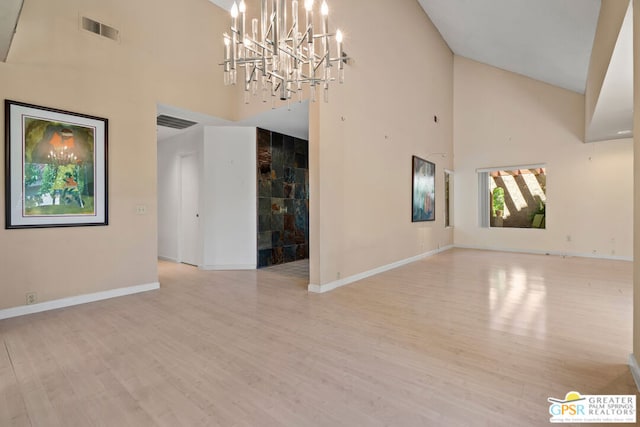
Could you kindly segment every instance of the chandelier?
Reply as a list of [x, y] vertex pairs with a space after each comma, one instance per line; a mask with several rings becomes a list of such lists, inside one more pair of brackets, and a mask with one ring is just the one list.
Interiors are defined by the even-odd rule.
[[69, 150], [67, 146], [63, 146], [65, 147], [56, 148], [52, 150], [47, 155], [48, 160], [49, 158], [50, 163], [57, 165], [62, 164], [67, 164], [76, 163], [78, 160], [76, 154]]
[[[313, 0], [304, 0], [306, 15], [304, 28], [299, 21], [298, 0], [270, 0], [271, 7], [267, 6], [268, 0], [261, 0], [260, 24], [257, 18], [252, 19], [248, 30], [246, 24], [246, 2], [242, 0], [239, 5], [234, 2], [231, 11], [231, 33], [224, 33], [224, 81], [226, 85], [236, 85], [239, 79], [238, 71], [241, 70], [241, 83], [244, 87], [244, 102], [249, 103], [250, 95], [257, 96], [260, 91], [264, 103], [270, 95], [275, 103], [276, 98], [289, 101], [295, 93], [299, 101], [302, 101], [303, 85], [309, 85], [311, 101], [316, 102], [316, 91], [320, 86], [324, 92], [324, 101], [328, 102], [329, 83], [335, 80], [330, 70], [337, 65], [338, 82], [344, 83], [344, 65], [347, 58], [343, 50], [343, 36], [340, 30], [333, 34], [329, 33], [328, 16], [328, 6], [325, 0], [320, 7], [322, 29], [317, 33], [314, 24]], [[335, 41], [335, 51], [330, 46], [332, 37]], [[290, 12], [292, 22], [289, 27], [287, 16]]]
[[56, 165], [65, 165], [79, 162], [78, 157], [74, 151], [75, 144], [73, 131], [66, 128], [54, 133], [49, 142], [51, 148], [47, 154], [48, 163]]

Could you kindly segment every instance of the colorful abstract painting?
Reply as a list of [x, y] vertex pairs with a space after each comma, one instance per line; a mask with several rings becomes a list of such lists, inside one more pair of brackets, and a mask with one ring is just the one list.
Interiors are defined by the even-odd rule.
[[106, 166], [107, 120], [100, 118], [9, 101], [5, 101], [8, 134], [6, 148], [9, 161], [7, 171], [7, 228], [70, 226], [85, 225], [107, 225]]
[[413, 178], [412, 185], [412, 222], [427, 221], [431, 221], [435, 220], [435, 164], [427, 161], [416, 156], [412, 157], [412, 174]]

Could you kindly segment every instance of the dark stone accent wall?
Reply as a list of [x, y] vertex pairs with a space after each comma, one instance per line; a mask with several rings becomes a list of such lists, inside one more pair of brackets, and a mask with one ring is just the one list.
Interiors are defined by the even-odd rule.
[[257, 158], [258, 228], [258, 268], [308, 258], [309, 238], [308, 193], [309, 184], [308, 163], [308, 141], [258, 128], [257, 133]]

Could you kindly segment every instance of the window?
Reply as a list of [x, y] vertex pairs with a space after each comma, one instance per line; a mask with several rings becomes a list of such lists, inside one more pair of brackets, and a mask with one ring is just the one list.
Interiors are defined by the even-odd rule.
[[444, 181], [445, 211], [444, 215], [445, 221], [445, 227], [452, 227], [451, 220], [451, 184], [452, 172], [445, 169], [444, 174]]
[[529, 228], [546, 229], [546, 169], [544, 165], [528, 166], [509, 167], [478, 170], [479, 180], [479, 196], [480, 225], [484, 227], [523, 228]]

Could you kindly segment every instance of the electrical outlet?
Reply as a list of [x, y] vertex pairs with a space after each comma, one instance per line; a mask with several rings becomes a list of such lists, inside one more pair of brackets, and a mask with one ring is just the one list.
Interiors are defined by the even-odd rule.
[[137, 205], [136, 208], [136, 214], [140, 215], [144, 215], [147, 213], [147, 209], [146, 205]]
[[27, 293], [26, 296], [26, 304], [29, 305], [37, 303], [37, 293], [33, 292], [31, 293]]

